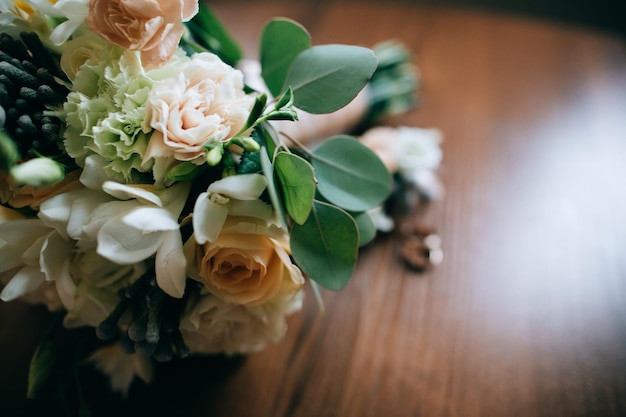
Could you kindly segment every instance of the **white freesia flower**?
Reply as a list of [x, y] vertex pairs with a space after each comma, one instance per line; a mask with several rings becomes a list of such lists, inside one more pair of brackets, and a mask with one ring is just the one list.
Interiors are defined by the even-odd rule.
[[[0, 276], [6, 285], [0, 294], [0, 298], [4, 301], [10, 301], [37, 291], [46, 281], [46, 271], [50, 271], [55, 269], [50, 267], [50, 263], [54, 263], [54, 257], [63, 255], [71, 250], [61, 237], [51, 228], [46, 225], [39, 219], [17, 219], [0, 224]], [[64, 277], [58, 282], [63, 287], [72, 286], [71, 282], [64, 281]], [[52, 303], [56, 308], [60, 301], [58, 296], [50, 298]]]
[[47, 38], [50, 32], [50, 28], [44, 16], [37, 10], [33, 8], [32, 2], [26, 0], [22, 1], [2, 0], [0, 3], [0, 25], [3, 33], [6, 33], [13, 37], [18, 37], [21, 32], [25, 31], [38, 33], [44, 42]]
[[263, 348], [267, 342], [278, 342], [284, 335], [287, 329], [286, 316], [291, 313], [301, 309], [303, 294], [302, 290], [261, 306], [250, 307], [226, 302], [204, 290], [201, 294], [190, 300], [188, 309], [181, 320], [180, 328], [185, 342], [193, 353], [206, 353], [225, 352], [230, 354], [251, 352]]
[[85, 221], [83, 228], [90, 237], [97, 239], [97, 253], [107, 259], [121, 265], [136, 265], [156, 254], [155, 264], [156, 280], [160, 288], [173, 297], [181, 298], [184, 291], [186, 275], [186, 264], [182, 248], [182, 239], [180, 234], [178, 220], [188, 193], [188, 184], [180, 183], [158, 192], [150, 190], [146, 187], [126, 185], [112, 182], [105, 182], [103, 186], [104, 191], [118, 199], [98, 206]]
[[51, 17], [65, 19], [62, 23], [55, 27], [50, 36], [50, 40], [56, 45], [60, 45], [64, 42], [81, 26], [88, 14], [88, 10], [89, 0], [58, 0], [53, 2], [48, 0], [29, 0], [29, 2], [37, 8], [40, 12]]
[[247, 174], [230, 176], [212, 183], [205, 192], [200, 194], [196, 200], [194, 208], [193, 225], [196, 242], [202, 244], [216, 240], [228, 215], [235, 216], [255, 217], [268, 220], [272, 217], [272, 207], [258, 199], [267, 186], [267, 181], [265, 177], [259, 174]]
[[110, 196], [87, 189], [83, 189], [56, 195], [43, 202], [37, 219], [18, 219], [0, 223], [0, 263], [6, 285], [0, 296], [6, 301], [26, 296], [31, 300], [43, 302], [50, 308], [56, 308], [61, 303], [68, 312], [65, 318], [65, 326], [72, 327], [86, 325], [95, 326], [109, 315], [119, 301], [118, 291], [144, 273], [145, 267], [141, 264], [122, 266], [106, 259], [96, 253], [96, 242], [84, 233], [82, 226], [92, 210], [101, 203], [114, 199]]
[[427, 129], [415, 127], [376, 127], [367, 131], [361, 138], [362, 142], [376, 153], [391, 172], [397, 172], [408, 181], [417, 187], [419, 191], [431, 198], [439, 198], [443, 192], [443, 188], [434, 173], [441, 163], [443, 155], [441, 147], [442, 135], [438, 129]]

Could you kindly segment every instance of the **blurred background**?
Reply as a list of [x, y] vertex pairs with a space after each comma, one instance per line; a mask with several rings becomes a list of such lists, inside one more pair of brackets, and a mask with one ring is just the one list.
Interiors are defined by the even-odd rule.
[[[512, 14], [531, 16], [536, 18], [553, 20], [561, 23], [586, 26], [592, 29], [606, 31], [626, 38], [626, 0], [620, 0], [395, 0], [394, 3], [403, 3], [434, 6], [451, 6]], [[390, 0], [314, 0], [315, 3], [366, 3], [371, 2], [384, 3]]]
[[499, 12], [523, 14], [543, 18], [557, 20], [567, 23], [583, 25], [598, 29], [616, 32], [622, 36], [626, 35], [626, 1], [622, 0], [404, 0], [416, 4], [445, 5], [453, 5], [499, 11]]

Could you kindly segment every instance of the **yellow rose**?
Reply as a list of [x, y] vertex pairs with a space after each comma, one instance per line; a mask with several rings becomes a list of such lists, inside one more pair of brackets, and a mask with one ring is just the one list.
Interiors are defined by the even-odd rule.
[[255, 219], [233, 217], [227, 220], [217, 240], [198, 245], [193, 237], [188, 241], [185, 248], [189, 267], [189, 276], [204, 283], [208, 291], [225, 301], [236, 304], [251, 306], [261, 305], [270, 302], [277, 297], [295, 293], [302, 287], [304, 280], [300, 269], [291, 262], [286, 245], [287, 234], [281, 229], [263, 224]]
[[190, 20], [198, 12], [198, 0], [89, 0], [89, 14], [85, 21], [89, 28], [111, 42], [124, 48], [141, 51], [144, 64], [151, 66], [159, 66], [169, 59], [177, 47], [184, 30], [183, 22]]

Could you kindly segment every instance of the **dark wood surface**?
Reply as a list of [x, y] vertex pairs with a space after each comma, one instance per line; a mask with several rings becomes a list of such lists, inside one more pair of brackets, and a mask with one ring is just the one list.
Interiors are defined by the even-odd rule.
[[[447, 191], [445, 199], [430, 206], [421, 220], [435, 227], [443, 239], [444, 263], [423, 275], [404, 269], [397, 257], [397, 235], [383, 238], [362, 252], [355, 277], [340, 293], [325, 292], [326, 315], [322, 318], [310, 293], [303, 310], [291, 318], [289, 332], [282, 342], [245, 358], [203, 358], [160, 368], [151, 391], [137, 383], [123, 409], [132, 415], [237, 416], [299, 417], [310, 416], [463, 416], [626, 416], [626, 116], [626, 42], [602, 33], [538, 21], [457, 10], [326, 3], [257, 4], [220, 1], [213, 6], [250, 56], [255, 57], [260, 28], [267, 18], [278, 15], [294, 18], [309, 28], [315, 43], [353, 43], [367, 46], [394, 37], [408, 44], [422, 73], [421, 108], [387, 123], [440, 128], [444, 134], [444, 162], [440, 172]], [[27, 406], [23, 401], [28, 361], [47, 322], [44, 311], [16, 303], [0, 304], [0, 397]]]

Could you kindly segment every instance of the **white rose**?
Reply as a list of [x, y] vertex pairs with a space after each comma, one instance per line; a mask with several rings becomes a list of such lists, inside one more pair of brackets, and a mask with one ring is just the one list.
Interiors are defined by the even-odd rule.
[[192, 352], [199, 353], [213, 353], [217, 352], [238, 353], [245, 353], [262, 349], [267, 342], [278, 342], [284, 335], [287, 329], [286, 316], [302, 307], [302, 290], [264, 306], [251, 307], [225, 302], [204, 289], [204, 292], [189, 301], [189, 307], [181, 320], [180, 328], [185, 342]]
[[82, 65], [88, 61], [102, 59], [102, 54], [107, 52], [110, 48], [106, 41], [100, 37], [93, 34], [86, 35], [77, 37], [67, 42], [63, 48], [60, 63], [62, 69], [70, 80], [74, 80], [76, 74]]

